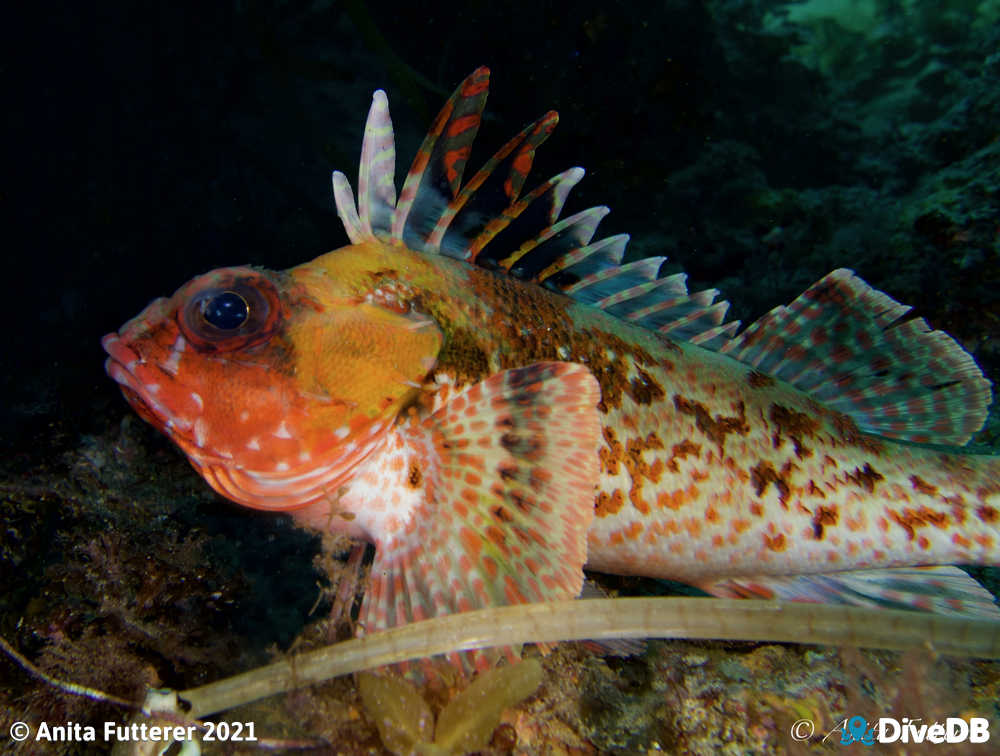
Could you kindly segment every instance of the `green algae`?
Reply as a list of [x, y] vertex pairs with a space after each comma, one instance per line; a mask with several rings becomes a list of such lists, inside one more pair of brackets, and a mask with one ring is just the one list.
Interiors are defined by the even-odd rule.
[[428, 703], [413, 686], [398, 678], [367, 673], [358, 675], [358, 688], [366, 710], [375, 723], [384, 746], [394, 753], [403, 754], [418, 752], [418, 747], [428, 745], [433, 739], [434, 719]]
[[467, 688], [450, 701], [440, 713], [435, 727], [429, 705], [413, 686], [399, 678], [366, 673], [359, 675], [358, 684], [364, 706], [376, 723], [383, 745], [395, 754], [419, 754], [427, 756], [442, 756], [446, 754], [465, 754], [481, 750], [487, 746], [499, 723], [504, 710], [519, 703], [536, 691], [542, 681], [542, 665], [536, 658], [497, 668], [481, 675]]

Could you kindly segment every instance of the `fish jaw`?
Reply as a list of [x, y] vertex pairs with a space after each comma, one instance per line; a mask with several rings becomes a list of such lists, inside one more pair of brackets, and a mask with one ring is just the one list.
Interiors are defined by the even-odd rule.
[[[426, 318], [348, 296], [325, 281], [301, 281], [290, 274], [229, 267], [195, 278], [168, 299], [156, 299], [141, 314], [101, 341], [109, 356], [105, 368], [138, 413], [177, 444], [210, 485], [227, 498], [254, 509], [289, 510], [333, 495], [376, 446], [402, 405], [411, 400], [441, 341], [435, 325]], [[221, 292], [238, 296], [250, 310], [244, 324], [232, 329], [216, 329], [204, 316], [205, 304]], [[411, 346], [406, 364], [374, 354], [366, 338], [391, 344], [391, 335], [407, 339]]]

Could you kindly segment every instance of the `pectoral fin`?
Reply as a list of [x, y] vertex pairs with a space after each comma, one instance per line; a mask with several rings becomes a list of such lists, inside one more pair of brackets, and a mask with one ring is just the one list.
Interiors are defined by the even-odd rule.
[[[598, 384], [586, 368], [572, 363], [544, 362], [499, 373], [451, 395], [447, 402], [428, 417], [403, 428], [410, 461], [406, 473], [409, 485], [421, 487], [423, 494], [412, 521], [377, 547], [370, 592], [363, 611], [363, 626], [370, 631], [439, 615], [492, 606], [572, 598], [581, 591], [586, 553], [586, 533], [593, 517], [594, 488], [599, 474], [597, 448], [600, 436]], [[488, 659], [479, 654], [472, 663], [481, 668]]]

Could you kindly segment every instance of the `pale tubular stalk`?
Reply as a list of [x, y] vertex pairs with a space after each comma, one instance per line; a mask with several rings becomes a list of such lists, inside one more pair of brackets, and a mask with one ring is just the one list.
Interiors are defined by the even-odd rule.
[[492, 646], [590, 639], [673, 638], [784, 642], [901, 650], [921, 647], [938, 654], [1000, 659], [1000, 621], [972, 619], [910, 611], [855, 608], [843, 606], [741, 599], [687, 598], [618, 598], [577, 600], [491, 608], [434, 618], [299, 654], [263, 667], [179, 693], [193, 707], [188, 715], [200, 718], [266, 697], [366, 669], [444, 653]]

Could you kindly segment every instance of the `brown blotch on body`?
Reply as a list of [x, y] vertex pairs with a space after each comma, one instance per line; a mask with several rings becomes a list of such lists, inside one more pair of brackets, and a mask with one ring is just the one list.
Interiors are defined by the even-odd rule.
[[933, 510], [927, 507], [920, 507], [915, 509], [905, 508], [899, 512], [893, 511], [888, 512], [889, 517], [906, 531], [909, 541], [914, 539], [918, 528], [929, 526], [940, 528], [946, 527], [948, 523], [948, 516], [944, 513]]
[[632, 484], [629, 494], [629, 498], [633, 505], [643, 514], [649, 514], [650, 506], [642, 496], [642, 489], [646, 479], [656, 484], [660, 476], [660, 472], [654, 472], [649, 464], [641, 457], [646, 450], [657, 450], [663, 447], [662, 442], [656, 434], [651, 432], [644, 438], [634, 438], [627, 441], [623, 462], [632, 480]]
[[933, 496], [937, 495], [937, 487], [926, 482], [916, 475], [910, 476], [910, 481], [914, 490], [922, 494]]
[[766, 548], [772, 551], [781, 552], [785, 550], [787, 546], [785, 535], [780, 533], [773, 537], [767, 534], [763, 534], [763, 537]]
[[821, 488], [816, 485], [814, 481], [810, 480], [807, 487], [807, 493], [812, 496], [817, 496], [825, 499], [826, 495]]
[[815, 436], [820, 426], [820, 421], [812, 416], [778, 404], [772, 404], [770, 412], [770, 419], [777, 428], [773, 440], [774, 447], [779, 449], [782, 434], [786, 435], [792, 439], [796, 456], [800, 459], [811, 455], [812, 451], [803, 445], [803, 438], [810, 438]]
[[718, 414], [713, 417], [705, 406], [700, 403], [675, 394], [673, 398], [674, 407], [680, 412], [694, 417], [696, 427], [710, 439], [719, 446], [720, 456], [724, 454], [725, 437], [730, 433], [745, 435], [750, 431], [746, 420], [744, 403], [740, 401], [738, 405], [738, 414], [734, 416], [725, 416]]
[[679, 467], [677, 461], [679, 459], [684, 459], [688, 456], [692, 455], [696, 456], [700, 455], [701, 447], [702, 446], [686, 439], [681, 442], [673, 445], [671, 451], [671, 456], [666, 465], [667, 469], [675, 473], [679, 471]]
[[790, 489], [786, 480], [787, 470], [783, 468], [782, 473], [778, 473], [773, 466], [768, 462], [761, 460], [754, 467], [750, 468], [750, 478], [756, 494], [759, 497], [765, 492], [769, 484], [774, 483], [778, 494], [779, 500], [783, 507], [787, 508], [787, 501]]
[[471, 330], [456, 327], [450, 331], [437, 359], [437, 364], [441, 367], [445, 367], [447, 374], [454, 378], [457, 386], [478, 382], [491, 373], [488, 355], [481, 345], [479, 337]]
[[997, 510], [991, 506], [984, 505], [976, 508], [976, 513], [982, 522], [989, 524], [993, 524], [997, 522], [1000, 517]]
[[595, 514], [599, 517], [603, 517], [615, 514], [620, 511], [624, 503], [624, 497], [620, 489], [615, 489], [610, 495], [603, 491], [598, 493], [595, 500]]
[[[630, 381], [628, 375], [629, 357], [641, 376], [650, 376], [639, 368], [659, 364], [645, 349], [629, 343], [609, 332], [599, 329], [583, 329], [579, 332], [574, 332], [570, 349], [572, 355], [585, 355], [587, 366], [600, 385], [602, 396], [597, 408], [602, 412], [621, 407], [623, 395], [627, 395], [632, 401], [639, 402], [639, 397], [650, 401], [663, 396], [662, 389], [650, 377], [648, 386], [643, 386], [642, 382]], [[664, 339], [664, 346], [676, 346]], [[657, 389], [661, 395], [654, 398]], [[610, 351], [615, 357], [608, 357]]]
[[815, 511], [812, 522], [813, 526], [814, 536], [817, 540], [822, 540], [824, 533], [824, 528], [828, 525], [833, 526], [837, 524], [839, 516], [838, 510], [836, 506], [825, 507], [821, 505]]
[[855, 468], [855, 470], [846, 474], [847, 479], [860, 487], [864, 488], [868, 493], [874, 492], [875, 484], [885, 478], [882, 475], [873, 469], [869, 463], [866, 463], [863, 468]]
[[660, 385], [645, 371], [641, 367], [636, 366], [637, 377], [632, 379], [625, 389], [626, 394], [635, 402], [640, 405], [647, 405], [663, 399], [665, 393]]
[[617, 435], [614, 429], [608, 425], [602, 428], [602, 434], [607, 445], [601, 447], [598, 451], [601, 469], [604, 472], [610, 475], [617, 475], [619, 470], [619, 466], [624, 460], [624, 447], [617, 439]]
[[749, 386], [756, 389], [766, 388], [771, 386], [775, 383], [775, 379], [768, 375], [755, 370], [752, 370], [747, 373], [746, 379]]
[[879, 456], [883, 448], [882, 442], [877, 438], [863, 433], [853, 419], [848, 414], [826, 410], [826, 414], [830, 418], [840, 440], [844, 445], [855, 446]]

